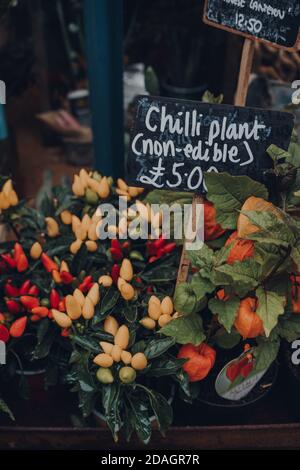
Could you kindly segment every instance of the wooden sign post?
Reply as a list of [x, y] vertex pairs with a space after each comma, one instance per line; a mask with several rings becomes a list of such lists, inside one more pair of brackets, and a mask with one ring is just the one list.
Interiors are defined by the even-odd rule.
[[253, 64], [254, 53], [255, 45], [255, 41], [251, 39], [246, 38], [244, 42], [241, 61], [239, 76], [238, 80], [238, 84], [235, 97], [235, 106], [245, 106], [246, 104], [250, 78], [251, 73]]
[[[183, 247], [179, 266], [177, 278], [177, 285], [184, 282], [188, 279], [190, 264], [190, 260], [188, 259], [186, 247], [186, 243], [193, 241], [191, 240], [185, 240]], [[203, 204], [203, 198], [199, 195], [193, 195], [191, 221], [192, 229], [193, 233], [196, 233], [197, 225], [196, 215], [197, 213], [197, 204]]]
[[[192, 214], [192, 225], [196, 226], [196, 205], [202, 202], [201, 195], [206, 192], [204, 172], [228, 172], [234, 175], [245, 175], [264, 182], [265, 170], [270, 169], [271, 159], [265, 154], [268, 147], [273, 143], [284, 149], [288, 148], [294, 123], [293, 115], [276, 111], [227, 105], [217, 105], [198, 102], [147, 96], [138, 96], [136, 102], [135, 120], [131, 133], [128, 157], [128, 183], [133, 186], [178, 191], [186, 191], [194, 194]], [[178, 282], [186, 281], [189, 263], [184, 250], [179, 271]]]

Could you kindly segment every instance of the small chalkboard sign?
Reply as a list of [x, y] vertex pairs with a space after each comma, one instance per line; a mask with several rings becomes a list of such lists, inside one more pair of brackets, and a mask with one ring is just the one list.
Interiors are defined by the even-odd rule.
[[294, 50], [300, 49], [300, 36], [299, 32], [300, 24], [300, 4], [299, 0], [206, 0], [204, 15], [204, 22], [213, 26], [250, 38], [268, 42], [279, 48]]
[[266, 151], [270, 145], [274, 144], [286, 150], [288, 148], [294, 123], [294, 117], [290, 113], [227, 105], [217, 105], [198, 102], [146, 96], [138, 96], [136, 102], [136, 111], [131, 136], [128, 159], [128, 180], [131, 185], [160, 189], [205, 193], [204, 172], [227, 172], [233, 175], [247, 175], [259, 181], [264, 181], [265, 170], [271, 166], [272, 162]]

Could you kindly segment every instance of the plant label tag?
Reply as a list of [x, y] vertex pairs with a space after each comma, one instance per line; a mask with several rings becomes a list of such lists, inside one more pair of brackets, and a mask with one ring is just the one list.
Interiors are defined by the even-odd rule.
[[299, 0], [269, 0], [265, 1], [259, 0], [206, 0], [204, 15], [204, 22], [210, 25], [251, 39], [270, 43], [275, 47], [288, 50], [298, 50], [300, 47], [300, 7]]
[[256, 373], [253, 371], [255, 363], [256, 362], [247, 360], [247, 356], [251, 350], [243, 353], [237, 358], [226, 364], [218, 375], [215, 384], [215, 389], [218, 395], [225, 399], [233, 401], [238, 401], [247, 396], [255, 386], [267, 372], [268, 368]]

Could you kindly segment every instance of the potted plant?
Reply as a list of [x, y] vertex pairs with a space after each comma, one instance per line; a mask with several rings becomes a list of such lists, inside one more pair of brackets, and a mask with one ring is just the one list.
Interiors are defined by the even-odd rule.
[[[198, 397], [211, 405], [228, 407], [246, 405], [265, 395], [270, 387], [265, 387], [266, 383], [272, 384], [277, 376], [273, 364], [278, 354], [281, 340], [291, 341], [299, 336], [300, 319], [295, 315], [295, 288], [292, 284], [295, 272], [299, 271], [299, 249], [300, 245], [299, 220], [293, 216], [296, 212], [294, 202], [298, 195], [297, 166], [291, 154], [272, 146], [267, 150], [275, 163], [271, 173], [277, 183], [277, 191], [272, 194], [277, 206], [270, 201], [268, 191], [265, 186], [246, 177], [233, 177], [225, 173], [206, 175], [207, 199], [216, 216], [215, 222], [218, 229], [218, 238], [213, 241], [208, 238], [200, 250], [187, 253], [195, 270], [189, 281], [178, 286], [174, 297], [175, 308], [182, 315], [163, 328], [160, 332], [172, 337], [179, 343], [183, 324], [188, 321], [193, 325], [192, 319], [201, 323], [199, 336], [181, 349], [178, 356], [188, 359], [183, 368], [192, 382], [200, 381], [196, 388]], [[213, 357], [212, 347], [216, 352], [216, 362]]]
[[[97, 209], [99, 203], [105, 201], [117, 206], [119, 196], [134, 202], [143, 190], [131, 188], [122, 180], [118, 180], [116, 185], [110, 180], [97, 174], [82, 170], [75, 178], [71, 189], [54, 188], [53, 197], [45, 199], [41, 206], [42, 218], [46, 223], [46, 233], [37, 263], [41, 263], [48, 277], [49, 313], [53, 320], [52, 325], [58, 325], [60, 333], [70, 347], [69, 369], [64, 380], [73, 386], [73, 390], [78, 392], [79, 404], [85, 418], [92, 413], [100, 416], [109, 425], [115, 439], [121, 427], [126, 427], [126, 434], [129, 439], [134, 429], [145, 443], [150, 439], [153, 416], [161, 430], [165, 431], [172, 421], [172, 410], [170, 404], [173, 394], [173, 378], [178, 381], [183, 360], [178, 359], [169, 350], [175, 345], [172, 339], [154, 333], [173, 318], [174, 311], [171, 297], [178, 268], [179, 254], [175, 243], [161, 236], [154, 240], [123, 240], [120, 236], [120, 227], [110, 227], [115, 233], [114, 239], [98, 240], [97, 229], [102, 222]], [[128, 210], [124, 221], [130, 230], [135, 216]], [[149, 206], [138, 201], [139, 211], [148, 213]], [[158, 392], [157, 377], [166, 379], [160, 383]], [[36, 241], [29, 250], [36, 246]]]

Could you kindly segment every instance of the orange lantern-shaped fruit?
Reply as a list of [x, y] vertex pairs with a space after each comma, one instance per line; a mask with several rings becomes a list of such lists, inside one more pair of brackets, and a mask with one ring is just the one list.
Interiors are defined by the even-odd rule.
[[239, 306], [238, 313], [234, 325], [237, 330], [244, 339], [249, 338], [255, 338], [260, 335], [264, 334], [263, 322], [256, 312], [257, 308], [257, 299], [255, 298], [247, 297], [241, 301]]

